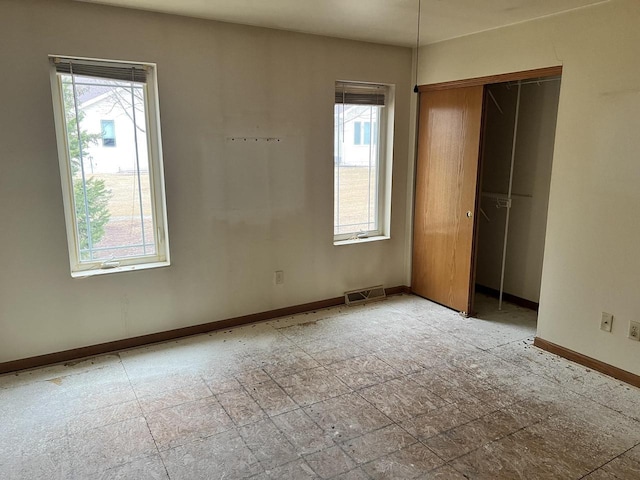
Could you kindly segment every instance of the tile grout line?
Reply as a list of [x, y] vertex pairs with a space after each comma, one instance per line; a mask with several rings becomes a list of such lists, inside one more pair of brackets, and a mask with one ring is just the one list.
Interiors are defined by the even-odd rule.
[[[345, 383], [338, 377], [326, 368], [326, 365], [321, 364], [320, 367], [316, 367], [308, 369], [304, 369], [296, 373], [304, 371], [322, 368], [339, 381], [346, 387], [349, 391], [343, 394], [321, 400], [317, 402], [312, 403], [305, 405], [301, 405], [297, 402], [294, 401], [299, 407], [303, 414], [304, 414], [319, 428], [326, 434], [328, 434], [324, 428], [320, 425], [307, 413], [305, 409], [314, 405], [330, 400], [355, 394], [366, 402], [369, 403], [366, 399], [359, 394], [357, 390], [354, 389]], [[345, 455], [353, 461], [356, 466], [355, 469], [359, 468], [362, 466], [344, 449], [343, 444], [347, 442], [382, 429], [394, 424], [393, 420], [374, 406], [371, 405], [373, 408], [387, 418], [391, 423], [377, 429], [372, 430], [365, 433], [352, 438], [341, 442], [337, 442], [334, 437], [329, 437], [333, 443], [333, 445], [315, 452], [310, 453], [305, 455], [301, 454], [300, 456], [306, 463], [306, 457], [310, 455], [324, 451], [330, 448], [336, 447], [340, 449]], [[278, 383], [276, 378], [267, 373], [278, 386], [286, 393], [283, 386]], [[305, 351], [305, 353], [313, 358], [312, 355]], [[342, 475], [341, 473], [331, 478], [333, 478]], [[303, 347], [298, 347], [300, 348], [304, 351]], [[349, 359], [355, 358], [354, 356]], [[369, 476], [366, 472], [364, 473]]]
[[124, 362], [122, 358], [119, 353], [117, 354], [130, 386], [134, 394], [137, 403], [141, 413], [145, 421], [145, 424], [153, 441], [156, 448], [157, 455], [161, 462], [168, 479], [172, 479], [168, 471], [168, 470], [158, 446], [157, 442], [150, 428], [146, 413], [142, 408], [138, 395], [134, 387]]
[[[486, 349], [480, 348], [464, 339], [459, 338], [457, 335], [451, 334], [451, 336], [462, 342], [475, 348], [482, 352], [490, 355], [496, 359], [504, 362], [518, 369], [556, 385], [558, 382], [554, 379], [550, 378], [502, 357], [496, 354], [493, 350], [507, 345], [516, 344], [527, 341], [531, 336], [524, 337], [513, 341]], [[556, 358], [562, 363], [569, 365], [577, 365], [578, 367], [585, 368], [583, 365], [577, 364], [555, 354], [538, 349], [545, 356], [549, 358]], [[624, 412], [617, 411], [609, 406], [591, 398], [584, 394], [568, 388], [572, 392], [611, 410], [624, 415], [633, 420], [637, 420], [632, 417], [628, 417]], [[451, 332], [441, 329], [436, 325], [432, 325], [432, 327], [449, 336]], [[422, 318], [410, 312], [405, 312], [419, 320], [423, 320]], [[459, 367], [466, 371], [466, 367]], [[533, 344], [529, 344], [533, 347], [536, 348]]]
[[[487, 353], [499, 360], [509, 364], [528, 374], [533, 375], [554, 385], [562, 385], [554, 379], [512, 362], [497, 355], [493, 352], [487, 350]], [[574, 390], [569, 385], [568, 390], [577, 395], [619, 414], [621, 414], [633, 421], [640, 422], [637, 418], [631, 417], [624, 412], [616, 410], [610, 406], [590, 397], [584, 393]], [[576, 365], [584, 369], [585, 367], [570, 361], [564, 358], [541, 349], [537, 349], [545, 356], [549, 358], [557, 358], [561, 364]], [[518, 343], [524, 340], [515, 340], [517, 341], [509, 342], [508, 344]], [[590, 372], [594, 370], [586, 369]], [[532, 347], [537, 348], [533, 345], [531, 344]]]
[[[416, 443], [420, 443], [422, 445], [447, 464], [451, 461], [474, 452], [480, 449], [485, 445], [492, 443], [507, 437], [513, 434], [530, 426], [541, 422], [543, 419], [538, 421], [524, 426], [513, 432], [511, 432], [501, 437], [492, 440], [486, 444], [483, 445], [466, 453], [448, 461], [439, 456], [436, 452], [432, 451], [422, 440], [416, 439]], [[432, 438], [437, 436], [448, 432], [465, 425], [469, 424], [482, 418], [484, 418], [498, 411], [501, 411], [502, 409], [498, 407], [498, 408], [479, 417], [463, 424], [458, 425], [429, 438]], [[392, 379], [386, 380], [375, 385], [387, 383], [393, 380], [400, 378], [406, 378], [416, 373], [420, 373], [419, 371], [408, 374], [401, 375]], [[359, 394], [360, 390], [367, 388], [366, 386], [361, 388], [354, 391], [356, 393], [362, 398], [366, 401], [374, 408], [384, 415], [387, 415], [382, 412], [374, 405], [366, 399], [366, 398]], [[394, 420], [387, 416], [387, 417], [392, 423], [392, 424], [397, 426], [403, 430], [408, 434], [413, 437], [413, 435], [405, 429]], [[433, 392], [429, 392], [439, 398], [448, 405], [455, 405], [455, 403], [446, 401]], [[386, 426], [366, 433], [372, 433], [387, 427], [391, 425]], [[479, 400], [482, 404], [487, 404], [473, 395], [474, 394], [468, 394]], [[396, 452], [400, 450], [396, 450], [393, 452], [391, 452], [384, 455], [382, 457]], [[437, 376], [445, 380], [440, 374], [436, 373]], [[346, 454], [355, 461], [349, 454], [345, 450], [345, 454]], [[367, 434], [364, 434], [353, 438], [359, 438]], [[377, 358], [385, 363], [388, 363], [383, 360], [376, 356]], [[468, 344], [475, 348], [479, 348], [472, 344]], [[522, 403], [517, 401], [512, 404], [517, 404]], [[515, 340], [514, 342], [522, 341], [520, 340]], [[424, 388], [425, 387], [416, 382], [419, 385]], [[465, 370], [463, 366], [463, 371], [466, 372], [466, 368]], [[421, 370], [427, 370], [426, 367]], [[345, 443], [350, 440], [345, 441], [341, 443]], [[394, 368], [391, 365], [387, 364], [392, 368]], [[453, 366], [455, 369], [460, 368]], [[483, 351], [482, 348], [478, 350]], [[407, 379], [412, 380], [411, 377]], [[507, 343], [512, 343], [511, 341]], [[411, 418], [416, 418], [415, 416]], [[381, 458], [380, 456], [376, 458]], [[341, 449], [344, 451], [344, 448]]]
[[[419, 443], [422, 445], [439, 458], [446, 464], [448, 463], [447, 461], [438, 455], [419, 439], [413, 437], [407, 430], [394, 420], [387, 416], [384, 412], [380, 411], [377, 407], [364, 397], [360, 393], [360, 391], [370, 387], [386, 383], [395, 380], [402, 378], [406, 378], [411, 381], [414, 380], [408, 377], [417, 373], [428, 369], [425, 367], [418, 371], [405, 374], [397, 370], [391, 365], [386, 362], [382, 359], [375, 355], [376, 352], [371, 352], [370, 349], [367, 353], [336, 362], [331, 363], [333, 364], [338, 363], [342, 361], [346, 361], [355, 358], [366, 355], [371, 355], [386, 364], [395, 371], [400, 373], [398, 376], [385, 380], [373, 385], [364, 386], [357, 389], [347, 386], [352, 389], [352, 392], [341, 395], [337, 397], [331, 397], [334, 398], [339, 398], [340, 396], [344, 396], [352, 394], [356, 394], [368, 403], [375, 409], [387, 418], [392, 423], [385, 426], [375, 429], [353, 438], [342, 442], [338, 444], [339, 448], [350, 458], [356, 463], [356, 465], [360, 466], [352, 456], [344, 449], [343, 445], [347, 442], [363, 436], [370, 433], [373, 433], [384, 428], [386, 428], [392, 425], [395, 425], [404, 431], [409, 435], [417, 441], [411, 444], [412, 445]], [[496, 412], [502, 410], [499, 407], [494, 410], [483, 415], [477, 418], [470, 420], [470, 421], [447, 430], [439, 433], [439, 434], [432, 436], [434, 437], [452, 430], [459, 427], [473, 422], [481, 418], [483, 418]], [[449, 405], [455, 405], [455, 403], [446, 401], [436, 394], [430, 391], [428, 392], [438, 398], [446, 404]], [[386, 453], [380, 457], [376, 457], [376, 459], [392, 454], [406, 447], [406, 446], [392, 452]], [[489, 443], [498, 440], [516, 432], [512, 432], [497, 439], [495, 439], [487, 443]], [[479, 400], [482, 404], [487, 404], [487, 403], [479, 399], [472, 394], [468, 394]], [[460, 456], [466, 455], [482, 447], [477, 448]], [[426, 388], [417, 382], [414, 382], [422, 388]], [[446, 380], [440, 375], [436, 373], [437, 376]], [[516, 404], [521, 403], [516, 401], [512, 404]], [[533, 425], [539, 422], [535, 422], [529, 425]], [[313, 355], [305, 351], [308, 354], [313, 357]], [[520, 428], [522, 429], [527, 427], [525, 426]], [[474, 344], [473, 347], [477, 348]], [[457, 369], [459, 367], [453, 367]], [[300, 348], [304, 350], [301, 346]], [[319, 401], [315, 403], [320, 403]], [[415, 418], [414, 416], [410, 418]], [[459, 456], [455, 458], [460, 458]], [[312, 404], [306, 406], [312, 405]]]
[[[424, 442], [424, 440], [419, 440], [417, 435], [414, 439], [412, 434], [397, 421], [393, 420], [363, 396], [361, 392], [366, 389], [373, 386], [363, 386], [356, 389], [349, 386], [339, 377], [332, 372], [327, 366], [338, 362], [333, 362], [326, 365], [322, 364], [317, 367], [307, 368], [301, 370], [295, 371], [287, 376], [318, 368], [323, 367], [326, 372], [338, 380], [341, 384], [345, 385], [348, 391], [345, 393], [306, 405], [300, 405], [298, 402], [294, 401], [274, 377], [274, 376], [260, 367], [255, 368], [260, 370], [280, 388], [284, 393], [297, 407], [296, 409], [281, 413], [272, 417], [267, 413], [265, 409], [253, 396], [249, 390], [251, 386], [261, 384], [269, 381], [270, 380], [265, 380], [256, 384], [240, 384], [239, 389], [256, 403], [258, 408], [267, 416], [256, 421], [243, 426], [244, 427], [254, 424], [261, 421], [271, 420], [270, 424], [272, 424], [280, 434], [282, 434], [289, 444], [293, 447], [295, 452], [297, 450], [295, 446], [278, 426], [273, 421], [273, 417], [285, 414], [292, 411], [298, 410], [308, 418], [323, 431], [325, 431], [307, 412], [305, 409], [322, 402], [338, 398], [342, 396], [355, 395], [362, 399], [373, 407], [377, 411], [388, 419], [391, 423], [382, 427], [380, 427], [347, 440], [345, 440], [339, 445], [333, 438], [329, 437], [333, 443], [331, 446], [320, 450], [319, 451], [325, 450], [334, 446], [338, 446], [343, 453], [349, 458], [354, 459], [345, 450], [341, 445], [345, 445], [350, 441], [360, 438], [367, 434], [375, 432], [394, 425], [400, 429], [408, 433], [416, 442], [412, 443], [401, 448], [377, 457], [375, 459], [362, 464], [355, 463], [356, 466], [353, 470], [359, 469], [363, 471], [362, 466], [374, 461], [377, 459], [393, 454], [406, 447], [419, 443], [433, 453], [437, 457], [444, 461], [444, 460], [427, 446]], [[512, 344], [518, 344], [522, 342], [522, 340], [517, 340], [496, 346], [489, 349], [484, 349], [473, 344], [467, 342], [454, 335], [449, 334], [446, 330], [441, 330], [436, 327], [430, 326], [436, 330], [439, 330], [442, 335], [446, 335], [456, 340], [456, 344], [467, 345], [473, 348], [473, 352], [470, 351], [474, 356], [476, 351], [479, 353], [490, 355], [490, 358], [494, 358], [498, 360], [511, 368], [518, 369], [515, 371], [517, 375], [529, 375], [532, 377], [543, 380], [547, 384], [555, 391], [559, 383], [556, 379], [546, 375], [544, 370], [545, 364], [535, 363], [544, 369], [537, 372], [530, 369], [525, 365], [522, 365], [513, 361], [514, 360], [502, 358], [497, 351], [508, 353], [508, 349], [503, 347]], [[565, 415], [573, 410], [567, 410], [567, 406], [562, 402], [558, 405], [562, 408], [555, 413], [537, 420], [521, 427], [514, 431], [493, 439], [477, 448], [476, 448], [444, 463], [457, 471], [451, 464], [454, 461], [478, 451], [487, 445], [498, 442], [530, 427], [541, 423], [551, 418]], [[134, 388], [128, 372], [124, 364], [123, 359], [118, 353], [119, 362], [125, 374], [126, 374], [129, 385], [133, 392], [138, 406], [145, 420], [147, 427], [156, 447], [156, 451], [160, 458], [168, 476], [169, 474], [163, 460], [156, 441], [152, 433], [147, 419], [147, 415], [143, 409], [140, 402], [140, 398]], [[418, 372], [405, 373], [401, 372], [399, 376], [391, 378], [373, 385], [379, 385], [390, 382], [394, 380], [402, 379], [406, 378], [407, 380], [412, 381], [424, 388], [432, 395], [442, 400], [444, 404], [443, 407], [436, 408], [435, 410], [439, 410], [445, 406], [452, 405], [458, 405], [457, 402], [451, 402], [434, 393], [428, 388], [412, 379], [410, 376], [420, 372], [428, 371], [434, 367], [424, 366]], [[460, 355], [452, 355], [449, 359], [444, 361], [443, 365], [458, 370], [471, 378], [475, 382], [485, 383], [484, 379], [476, 378], [474, 371], [468, 368], [472, 365], [467, 366], [463, 361], [459, 366], [456, 366], [460, 359]], [[512, 405], [521, 405], [526, 403], [526, 400], [519, 397], [510, 397], [513, 399], [519, 399], [513, 403], [506, 406], [497, 407], [493, 410], [482, 415], [463, 424], [458, 425], [429, 438], [439, 435], [444, 434], [462, 426], [487, 417], [498, 412], [502, 411]], [[569, 387], [569, 391], [577, 396], [576, 400], [582, 397], [585, 401], [592, 402], [595, 404], [600, 405], [617, 414], [621, 413], [613, 408], [603, 404], [596, 400], [591, 398], [585, 394], [578, 391], [574, 390]], [[309, 345], [309, 341], [303, 344], [299, 344], [292, 340], [282, 333], [279, 332], [270, 324], [271, 329], [277, 332], [279, 336], [291, 343], [293, 347], [297, 348], [315, 360], [315, 357], [307, 352], [303, 346], [304, 345]], [[504, 383], [498, 384], [494, 387], [492, 382], [486, 382], [486, 385], [491, 385], [490, 390], [494, 390], [506, 393], [510, 384]], [[206, 386], [207, 390], [216, 401], [220, 404], [223, 411], [228, 415], [228, 413], [219, 401], [218, 397], [213, 392], [211, 388], [200, 374], [199, 378]], [[378, 350], [372, 350], [367, 347], [365, 355], [371, 355], [386, 364], [395, 371], [394, 367], [378, 356]], [[610, 463], [614, 460], [621, 457], [626, 453], [640, 445], [640, 442], [634, 446], [617, 455], [607, 462], [593, 470], [592, 472]], [[484, 405], [494, 406], [500, 403], [500, 399], [494, 398], [494, 401], [487, 402], [478, 398], [472, 393], [467, 393], [469, 396], [477, 399]], [[290, 463], [296, 462], [299, 459], [306, 461], [304, 456], [297, 452], [299, 458], [273, 468], [279, 468]], [[572, 364], [572, 363], [558, 357], [561, 360], [558, 369], [565, 363]], [[441, 373], [435, 373], [435, 375], [442, 379], [446, 380]], [[351, 360], [360, 356], [358, 355], [344, 360], [340, 360], [339, 362], [343, 361]], [[394, 304], [389, 306], [395, 310], [398, 310]], [[430, 325], [426, 322], [422, 322], [422, 319], [419, 320], [426, 326]], [[251, 452], [251, 449], [246, 444], [243, 437], [243, 442]], [[119, 467], [115, 466], [105, 470], [106, 471]], [[213, 434], [202, 438], [208, 438], [217, 434]], [[555, 356], [551, 354], [545, 354], [552, 358]], [[624, 400], [624, 397], [620, 396], [620, 401]], [[179, 404], [189, 403], [192, 401], [187, 401]], [[265, 470], [260, 461], [256, 459], [260, 463], [263, 470]], [[420, 329], [416, 323], [415, 328]], [[412, 418], [416, 418], [420, 415], [410, 417]], [[587, 375], [582, 375], [586, 380]], [[398, 312], [405, 314], [409, 314], [406, 312]], [[425, 412], [421, 415], [425, 415], [429, 412]], [[233, 424], [237, 423], [232, 419]], [[424, 334], [425, 338], [429, 335]], [[231, 376], [228, 378], [236, 378]], [[486, 396], [482, 398], [490, 398]], [[243, 428], [238, 426], [235, 428]], [[138, 458], [146, 458], [144, 456]], [[515, 382], [512, 387], [516, 385]], [[366, 472], [363, 473], [368, 476]], [[260, 475], [261, 474], [257, 474], [253, 476]], [[576, 384], [576, 390], [578, 385]], [[530, 386], [528, 384], [524, 386]], [[632, 459], [635, 463], [635, 459]], [[604, 385], [609, 385], [605, 383]]]
[[[131, 401], [124, 401], [102, 407], [97, 409], [84, 411], [78, 414], [62, 416], [65, 422], [65, 437], [68, 443], [73, 436], [78, 436], [85, 433], [118, 424], [125, 421], [134, 420], [139, 417], [130, 418], [123, 420], [121, 419], [112, 421], [101, 425], [88, 428], [72, 433], [69, 429], [69, 419], [92, 413], [124, 404]], [[142, 455], [127, 462], [119, 463], [108, 468], [96, 473], [100, 473], [113, 470], [138, 460], [145, 458], [150, 458], [153, 454]], [[125, 368], [118, 354], [119, 361], [118, 362], [124, 372], [132, 392], [135, 397], [135, 393]], [[73, 375], [78, 375], [103, 368], [102, 366], [97, 369], [92, 369]], [[72, 478], [75, 478], [75, 468], [71, 469]], [[142, 410], [136, 396], [136, 402], [142, 414]], [[64, 374], [61, 378], [67, 377]], [[69, 442], [68, 448], [70, 448], [70, 444]], [[151, 432], [149, 431], [152, 438]]]
[[[640, 446], [640, 442], [639, 444], [634, 445], [628, 449], [612, 458], [608, 461], [601, 465], [595, 468], [586, 474], [582, 476], [579, 480], [583, 479], [595, 472], [603, 468], [611, 463], [615, 460], [622, 457], [625, 454], [639, 446]], [[637, 461], [628, 457], [624, 457], [637, 464], [640, 468], [640, 462]]]
[[[279, 468], [281, 467], [297, 461], [300, 459], [304, 460], [306, 465], [306, 460], [301, 456], [303, 455], [297, 453], [297, 448], [293, 444], [285, 433], [273, 422], [272, 418], [266, 411], [257, 401], [251, 394], [247, 389], [245, 385], [239, 382], [236, 377], [236, 379], [240, 384], [241, 387], [245, 392], [256, 404], [264, 414], [265, 418], [250, 423], [243, 426], [244, 427], [257, 423], [261, 421], [269, 421], [283, 437], [294, 450], [298, 456], [297, 460], [293, 460], [282, 465], [279, 465], [274, 468]], [[278, 384], [274, 377], [262, 367], [258, 367], [261, 371], [265, 373], [274, 383], [276, 385], [287, 395], [298, 408], [284, 412], [278, 415], [285, 414], [298, 409], [302, 410], [302, 407], [295, 402], [287, 393], [280, 384]], [[244, 444], [254, 455], [253, 451], [250, 446], [246, 444], [244, 437], [240, 434]], [[267, 470], [259, 459], [256, 456], [256, 460], [258, 461], [265, 472], [268, 476]], [[259, 382], [248, 386], [260, 385], [267, 382]], [[231, 420], [236, 423], [234, 419]], [[221, 403], [221, 405], [224, 410], [224, 405], [223, 407]], [[238, 426], [237, 428], [243, 428]]]
[[[236, 431], [244, 446], [254, 457], [256, 461], [264, 473], [266, 474], [266, 470], [261, 462], [247, 443], [245, 439], [240, 432], [240, 428], [242, 428], [262, 420], [251, 422], [243, 426], [238, 425], [238, 424], [220, 401], [217, 394], [214, 393], [206, 382], [205, 383], [211, 392], [214, 398], [231, 421], [234, 426], [227, 430], [202, 437], [202, 439], [213, 437], [221, 433], [227, 432], [232, 429], [236, 430]], [[253, 399], [246, 391], [243, 384], [242, 384], [237, 380], [236, 375], [231, 375], [240, 385], [240, 389], [243, 390]], [[194, 441], [188, 442], [184, 445], [197, 441], [197, 439]], [[229, 393], [234, 390], [229, 391], [220, 393]], [[254, 399], [255, 403], [260, 407]], [[253, 476], [260, 475], [258, 474]]]
[[[324, 429], [305, 411], [305, 407], [306, 408], [317, 403], [321, 403], [322, 401], [329, 400], [333, 398], [339, 398], [341, 395], [335, 397], [331, 397], [327, 399], [304, 406], [295, 401], [286, 391], [282, 385], [278, 383], [277, 379], [267, 372], [265, 372], [280, 389], [297, 405], [299, 410], [308, 418], [322, 431], [326, 433]], [[336, 442], [334, 438], [329, 437], [333, 444], [332, 446], [321, 449], [315, 452], [312, 452], [308, 454], [298, 454], [300, 459], [302, 459], [309, 468], [316, 473], [319, 478], [322, 478], [322, 476], [316, 472], [316, 471], [307, 461], [306, 457], [310, 455], [324, 451], [330, 448], [336, 447], [340, 448], [340, 445]], [[293, 447], [297, 450], [296, 446], [291, 443], [286, 434], [283, 433], [279, 427], [272, 422], [278, 430], [289, 442]], [[303, 371], [311, 370], [315, 368], [325, 367], [321, 364], [320, 367], [316, 367], [308, 369], [304, 369], [296, 373]], [[353, 392], [348, 392], [343, 395], [348, 395]], [[345, 385], [349, 389], [351, 390], [350, 387]], [[309, 355], [306, 351], [304, 352]], [[341, 380], [338, 378], [339, 382]], [[340, 475], [339, 473], [336, 477]]]

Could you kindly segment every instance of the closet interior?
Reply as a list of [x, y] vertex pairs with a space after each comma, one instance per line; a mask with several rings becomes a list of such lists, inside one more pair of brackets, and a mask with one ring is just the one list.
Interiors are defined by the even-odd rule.
[[552, 163], [560, 85], [560, 76], [486, 85], [485, 92], [484, 129], [481, 155], [480, 194], [477, 225], [475, 260], [475, 292], [483, 294], [482, 308], [501, 310], [505, 301], [536, 309], [539, 302]]

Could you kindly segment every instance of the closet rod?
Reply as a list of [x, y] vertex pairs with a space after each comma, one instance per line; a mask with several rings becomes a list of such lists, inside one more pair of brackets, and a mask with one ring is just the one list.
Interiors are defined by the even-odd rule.
[[[508, 190], [508, 198], [510, 201], [512, 194], [513, 178], [515, 158], [518, 127], [519, 114], [521, 95], [521, 84], [519, 82], [518, 86], [514, 124], [513, 138], [511, 156], [510, 172]], [[502, 311], [502, 305], [504, 284], [505, 268], [507, 248], [510, 213], [510, 208], [507, 208], [506, 213], [505, 230], [504, 235], [502, 259], [498, 310]]]
[[[481, 196], [485, 198], [508, 198], [508, 194], [504, 193], [499, 193], [493, 192], [481, 191]], [[534, 198], [532, 194], [525, 194], [513, 193], [512, 191], [511, 196], [512, 197]]]

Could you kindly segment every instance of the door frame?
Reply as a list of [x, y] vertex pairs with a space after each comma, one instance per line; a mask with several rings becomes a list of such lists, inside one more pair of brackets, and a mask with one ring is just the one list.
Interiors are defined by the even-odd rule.
[[508, 73], [465, 79], [449, 81], [431, 84], [420, 85], [417, 90], [420, 92], [442, 90], [461, 87], [486, 85], [491, 84], [522, 80], [528, 80], [534, 78], [558, 76], [562, 74], [563, 66], [555, 66], [516, 72]]
[[[452, 89], [474, 86], [484, 86], [484, 102], [486, 102], [486, 86], [492, 84], [546, 77], [562, 76], [563, 65], [549, 67], [478, 77], [422, 85], [418, 86], [416, 129], [416, 145], [414, 153], [413, 177], [413, 195], [411, 223], [411, 239], [413, 235], [415, 208], [415, 202], [417, 175], [418, 151], [417, 147], [420, 112], [420, 93], [432, 91]], [[466, 316], [472, 316], [475, 299], [475, 286], [477, 253], [476, 249], [479, 229], [479, 216], [474, 214], [471, 267], [469, 290], [470, 300], [469, 312], [459, 312]], [[480, 149], [478, 157], [478, 180], [476, 184], [476, 197], [475, 201], [477, 206], [480, 199], [480, 193], [482, 173], [482, 155], [484, 140], [484, 116], [483, 114], [481, 125]], [[411, 258], [413, 258], [413, 250], [414, 246], [412, 240], [411, 247]], [[413, 262], [410, 267], [413, 271]]]

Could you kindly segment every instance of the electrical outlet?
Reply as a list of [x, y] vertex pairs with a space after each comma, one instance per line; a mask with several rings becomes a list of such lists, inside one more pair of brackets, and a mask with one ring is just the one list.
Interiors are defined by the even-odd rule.
[[282, 271], [275, 271], [274, 280], [276, 285], [283, 284], [284, 284], [284, 272]]
[[636, 341], [640, 341], [640, 322], [638, 322], [630, 321], [629, 325], [629, 329], [628, 338], [632, 339]]
[[613, 319], [613, 315], [609, 313], [605, 312], [602, 312], [601, 322], [600, 325], [600, 329], [606, 332], [611, 332], [612, 328]]

